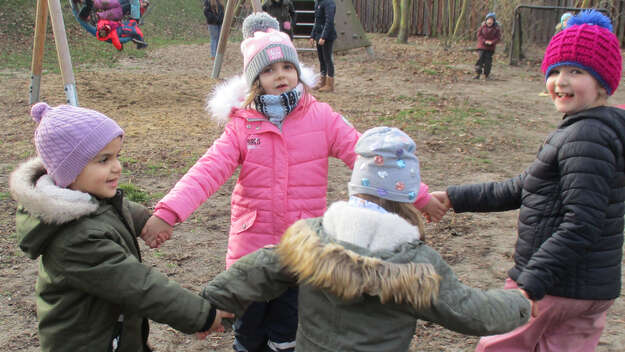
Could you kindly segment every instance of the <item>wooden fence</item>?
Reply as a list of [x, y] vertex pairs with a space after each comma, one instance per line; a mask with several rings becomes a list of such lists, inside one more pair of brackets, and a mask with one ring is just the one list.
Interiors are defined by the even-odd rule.
[[[467, 0], [467, 8], [464, 19], [461, 23], [457, 34], [460, 38], [469, 39], [474, 39], [475, 33], [487, 13], [492, 11], [496, 12], [498, 20], [502, 25], [504, 37], [511, 32], [514, 8], [519, 5], [533, 5], [567, 7], [578, 7], [582, 1], [575, 0]], [[410, 35], [437, 36], [446, 36], [453, 32], [457, 20], [460, 13], [463, 0], [412, 0], [411, 8], [412, 18], [409, 28]], [[391, 25], [393, 20], [392, 0], [351, 0], [366, 32], [387, 32]], [[533, 19], [538, 25], [527, 29], [527, 40], [533, 39], [538, 43], [548, 41], [551, 36], [560, 16], [565, 11], [546, 11], [542, 10], [533, 12], [523, 17]], [[607, 9], [613, 22], [614, 30], [621, 41], [621, 46], [625, 45], [625, 0], [590, 0], [590, 6]]]

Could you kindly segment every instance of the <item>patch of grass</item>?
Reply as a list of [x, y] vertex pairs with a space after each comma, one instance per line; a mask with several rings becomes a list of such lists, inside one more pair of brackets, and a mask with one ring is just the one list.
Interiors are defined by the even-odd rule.
[[[153, 1], [151, 10], [144, 19], [141, 29], [149, 46], [148, 51], [152, 48], [173, 44], [190, 44], [207, 43], [209, 37], [202, 9], [202, 2], [197, 0], [168, 0], [166, 1]], [[3, 25], [0, 30], [0, 69], [19, 70], [30, 70], [36, 11], [36, 2], [32, 0], [2, 0], [0, 4], [0, 21]], [[138, 50], [133, 43], [129, 42], [124, 45], [123, 51], [118, 51], [109, 43], [99, 41], [81, 27], [72, 14], [69, 1], [63, 0], [61, 4], [72, 64], [75, 70], [80, 70], [94, 64], [107, 67], [114, 67], [125, 57], [143, 57], [148, 54], [146, 50]], [[59, 68], [53, 34], [51, 28], [49, 18], [44, 49], [43, 69], [58, 73]], [[240, 41], [240, 34], [231, 36], [230, 40]]]
[[0, 192], [0, 200], [7, 200], [11, 198], [11, 197], [9, 192]]
[[118, 187], [124, 191], [124, 195], [130, 200], [136, 202], [145, 204], [152, 198], [148, 193], [142, 190], [135, 185], [131, 183], [121, 183]]

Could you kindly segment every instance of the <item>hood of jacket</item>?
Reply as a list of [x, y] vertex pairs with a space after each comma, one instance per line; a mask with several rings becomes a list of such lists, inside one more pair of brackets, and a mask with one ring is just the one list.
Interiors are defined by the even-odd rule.
[[565, 127], [573, 124], [581, 120], [590, 119], [596, 119], [612, 129], [617, 134], [623, 145], [625, 145], [625, 110], [619, 108], [608, 106], [600, 106], [595, 108], [590, 109], [571, 115], [564, 117], [560, 127]]
[[99, 208], [99, 202], [87, 193], [58, 187], [46, 172], [42, 162], [39, 158], [33, 158], [22, 164], [9, 176], [9, 187], [12, 197], [18, 204], [18, 208], [16, 224], [16, 231], [21, 249], [28, 254], [30, 258], [35, 259], [41, 254], [49, 240], [53, 237], [62, 225], [94, 212]]
[[[217, 123], [221, 125], [227, 123], [231, 115], [232, 109], [241, 109], [250, 89], [246, 82], [244, 75], [240, 75], [233, 77], [218, 85], [212, 93], [208, 96], [205, 108], [211, 118]], [[309, 87], [313, 87], [319, 79], [319, 75], [314, 73], [313, 69], [300, 63], [301, 74], [300, 81]]]
[[431, 263], [414, 263], [415, 249], [421, 245], [417, 228], [396, 215], [379, 213], [366, 209], [351, 207], [345, 202], [336, 202], [324, 214], [320, 231], [315, 230], [310, 220], [299, 220], [287, 230], [276, 250], [283, 266], [297, 276], [300, 283], [307, 284], [330, 292], [343, 300], [350, 300], [365, 294], [379, 297], [382, 303], [391, 302], [399, 304], [409, 304], [418, 309], [428, 308], [438, 295], [440, 277]]

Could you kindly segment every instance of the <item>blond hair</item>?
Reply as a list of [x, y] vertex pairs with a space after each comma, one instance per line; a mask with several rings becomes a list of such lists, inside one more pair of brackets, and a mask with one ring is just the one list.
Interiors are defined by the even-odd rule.
[[367, 194], [360, 193], [353, 196], [372, 202], [390, 212], [398, 215], [419, 229], [421, 241], [425, 241], [425, 232], [423, 219], [418, 209], [411, 203], [407, 203], [388, 200]]

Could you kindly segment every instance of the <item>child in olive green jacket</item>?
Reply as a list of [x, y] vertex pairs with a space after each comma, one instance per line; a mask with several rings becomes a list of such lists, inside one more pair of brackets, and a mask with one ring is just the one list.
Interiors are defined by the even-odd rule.
[[128, 352], [151, 351], [147, 345], [148, 331], [148, 318], [171, 326], [186, 333], [193, 333], [220, 326], [220, 316], [208, 301], [180, 286], [149, 266], [142, 264], [137, 237], [150, 215], [147, 209], [135, 203], [127, 201], [117, 187], [122, 168], [118, 157], [122, 145], [123, 131], [113, 120], [95, 111], [66, 105], [53, 108], [44, 103], [38, 103], [32, 109], [31, 115], [39, 124], [34, 138], [39, 157], [28, 161], [17, 168], [10, 177], [10, 191], [19, 205], [16, 224], [20, 248], [32, 259], [39, 258], [39, 269], [36, 290], [41, 351], [121, 351]]

